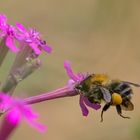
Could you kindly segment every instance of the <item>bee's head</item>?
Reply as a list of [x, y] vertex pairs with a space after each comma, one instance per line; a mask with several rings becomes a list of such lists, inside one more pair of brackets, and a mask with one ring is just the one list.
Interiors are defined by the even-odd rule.
[[76, 86], [75, 84], [75, 90], [82, 91], [83, 87], [81, 84], [77, 84]]

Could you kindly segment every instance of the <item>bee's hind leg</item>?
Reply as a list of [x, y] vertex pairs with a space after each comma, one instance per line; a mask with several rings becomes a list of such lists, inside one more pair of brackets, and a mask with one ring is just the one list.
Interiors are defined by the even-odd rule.
[[123, 118], [130, 119], [130, 117], [124, 116], [122, 114], [121, 106], [120, 105], [116, 105], [116, 109], [118, 114]]

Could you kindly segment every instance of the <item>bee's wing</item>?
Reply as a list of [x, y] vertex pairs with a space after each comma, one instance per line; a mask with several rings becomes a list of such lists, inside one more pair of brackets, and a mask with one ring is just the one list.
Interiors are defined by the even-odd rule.
[[134, 106], [131, 101], [127, 101], [121, 105], [122, 110], [129, 111], [130, 111], [134, 110]]
[[122, 82], [132, 85], [136, 87], [140, 87], [140, 84], [138, 84], [126, 81], [122, 81]]
[[111, 102], [111, 92], [110, 94], [109, 90], [105, 89], [107, 88], [100, 87], [102, 94], [103, 92], [103, 97], [104, 99], [107, 103]]

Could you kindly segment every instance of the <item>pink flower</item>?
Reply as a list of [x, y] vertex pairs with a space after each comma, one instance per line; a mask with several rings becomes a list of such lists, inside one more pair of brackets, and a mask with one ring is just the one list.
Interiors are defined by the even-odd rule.
[[11, 111], [8, 112], [3, 120], [1, 124], [0, 131], [0, 140], [7, 140], [15, 130], [18, 126], [20, 123], [20, 119], [21, 119], [17, 111], [15, 110], [11, 112]]
[[[69, 61], [65, 61], [64, 64], [64, 66], [69, 77], [71, 78], [68, 83], [69, 86], [74, 89], [75, 87], [75, 85], [79, 83], [87, 77], [87, 75], [79, 74], [74, 74], [71, 68], [70, 62]], [[101, 106], [99, 104], [95, 104], [90, 102], [87, 97], [85, 97], [82, 93], [80, 94], [80, 98], [79, 102], [82, 112], [83, 116], [87, 116], [89, 112], [87, 106], [93, 108], [93, 109], [98, 110]]]
[[41, 132], [44, 132], [46, 129], [47, 128], [43, 125], [37, 122], [37, 120], [39, 116], [37, 113], [33, 112], [33, 111], [29, 105], [25, 105], [20, 99], [14, 98], [3, 93], [1, 93], [0, 96], [1, 103], [0, 110], [7, 110], [7, 111], [4, 118], [3, 123], [0, 129], [0, 139], [3, 138], [2, 140], [4, 140], [11, 135], [11, 134], [15, 128], [19, 125], [23, 118], [24, 119], [28, 122], [28, 124], [34, 128], [35, 128]]
[[[16, 29], [11, 25], [7, 24], [7, 19], [5, 15], [0, 15], [0, 38], [1, 38], [5, 40], [5, 44], [12, 52], [16, 53], [20, 50], [16, 47], [15, 43]], [[0, 47], [2, 47], [1, 45]]]
[[17, 23], [16, 26], [18, 30], [17, 39], [22, 42], [28, 45], [30, 45], [28, 46], [32, 48], [31, 49], [37, 54], [35, 55], [40, 55], [42, 53], [42, 49], [43, 50], [48, 53], [51, 53], [52, 50], [51, 47], [46, 44], [46, 41], [41, 40], [41, 36], [40, 36], [39, 32], [38, 32], [34, 29], [31, 28], [27, 29], [21, 24], [19, 23]]

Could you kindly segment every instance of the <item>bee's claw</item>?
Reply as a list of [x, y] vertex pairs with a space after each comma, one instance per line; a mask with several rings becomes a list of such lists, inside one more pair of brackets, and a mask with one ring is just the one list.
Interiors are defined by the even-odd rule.
[[123, 118], [127, 119], [131, 119], [131, 118], [127, 116], [123, 116], [122, 114], [118, 114]]

